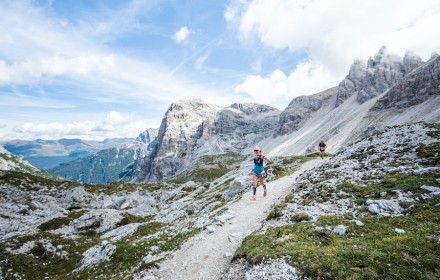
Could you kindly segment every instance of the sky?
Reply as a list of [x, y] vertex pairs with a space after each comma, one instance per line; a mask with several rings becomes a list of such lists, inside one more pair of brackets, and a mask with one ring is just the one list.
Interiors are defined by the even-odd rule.
[[172, 102], [197, 98], [223, 107], [239, 102], [253, 102], [269, 105], [282, 110], [297, 96], [313, 94], [337, 85], [344, 79], [354, 59], [368, 60], [384, 45], [393, 53], [402, 56], [407, 52], [417, 54], [426, 62], [434, 52], [440, 52], [440, 0], [252, 0], [167, 0], [89, 0], [0, 0], [0, 141], [41, 139], [78, 138], [92, 140], [133, 137], [149, 128], [159, 127], [165, 112]]

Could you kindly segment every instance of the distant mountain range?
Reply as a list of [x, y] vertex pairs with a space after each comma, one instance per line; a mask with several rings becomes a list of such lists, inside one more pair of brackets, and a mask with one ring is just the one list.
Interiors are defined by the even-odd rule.
[[47, 170], [50, 172], [56, 174], [73, 181], [81, 183], [100, 184], [105, 184], [120, 180], [128, 181], [132, 178], [132, 174], [135, 167], [135, 161], [140, 157], [145, 157], [151, 151], [157, 136], [157, 129], [149, 129], [142, 133], [134, 140], [130, 143], [122, 144], [112, 148], [104, 149], [94, 154], [81, 157], [69, 162], [63, 163], [55, 167]]
[[15, 140], [3, 142], [0, 143], [6, 150], [16, 155], [22, 156], [33, 165], [39, 168], [46, 170], [53, 168], [63, 163], [67, 163], [76, 159], [94, 154], [101, 150], [115, 147], [119, 145], [133, 142], [134, 138], [116, 138], [112, 139], [106, 139], [102, 141], [93, 141], [77, 139], [40, 140], [40, 139], [27, 141], [23, 140]]

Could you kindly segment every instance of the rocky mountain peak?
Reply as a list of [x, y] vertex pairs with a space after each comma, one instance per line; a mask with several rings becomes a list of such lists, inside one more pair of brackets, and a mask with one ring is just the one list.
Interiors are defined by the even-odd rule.
[[361, 104], [385, 92], [395, 85], [401, 82], [404, 76], [423, 64], [423, 62], [419, 56], [414, 55], [409, 52], [402, 58], [392, 53], [385, 47], [381, 47], [378, 52], [373, 58], [369, 58], [365, 67], [360, 61], [355, 61], [352, 66], [348, 75], [339, 85], [338, 93], [336, 102], [336, 106], [340, 105], [347, 99], [354, 94], [357, 94], [357, 101]]
[[356, 59], [350, 68], [349, 73], [343, 81], [339, 85], [337, 98], [336, 102], [336, 106], [338, 106], [351, 96], [362, 88], [366, 73], [366, 69], [367, 65], [363, 60]]
[[402, 60], [400, 57], [388, 52], [387, 47], [382, 47], [376, 55], [368, 60], [367, 64], [366, 75], [364, 79], [363, 88], [359, 92], [357, 96], [357, 102], [362, 103], [384, 92], [393, 85], [401, 81], [405, 73], [405, 68]]
[[410, 52], [406, 52], [404, 58], [403, 57], [403, 62], [405, 69], [405, 73], [407, 74], [423, 64], [423, 62], [420, 56], [418, 56]]
[[440, 56], [437, 56], [437, 58], [431, 59], [420, 67], [416, 68], [408, 74], [406, 79], [399, 84], [393, 87], [381, 98], [377, 102], [371, 109], [371, 111], [377, 111], [390, 108], [401, 108], [399, 109], [407, 108], [426, 101], [429, 97], [434, 96], [439, 94], [440, 86]]
[[153, 140], [157, 138], [158, 133], [159, 129], [157, 128], [150, 128], [145, 131], [139, 134], [139, 135], [135, 140], [135, 142], [142, 143], [146, 144], [146, 145], [150, 144]]
[[189, 166], [201, 156], [230, 152], [239, 153], [249, 144], [255, 143], [264, 137], [272, 134], [278, 123], [280, 111], [269, 106], [252, 103], [236, 103], [226, 108], [206, 103], [201, 100], [177, 101], [171, 105], [165, 115], [158, 133], [157, 142], [152, 151], [139, 167], [136, 181], [155, 181], [172, 176]]
[[208, 125], [212, 124], [221, 107], [209, 104], [197, 99], [191, 100], [181, 100], [173, 103], [166, 112], [158, 132], [157, 139], [157, 143], [148, 157], [143, 159], [138, 168], [136, 181], [156, 181], [173, 175], [188, 165], [191, 160], [192, 151], [196, 145], [198, 140], [209, 133]]

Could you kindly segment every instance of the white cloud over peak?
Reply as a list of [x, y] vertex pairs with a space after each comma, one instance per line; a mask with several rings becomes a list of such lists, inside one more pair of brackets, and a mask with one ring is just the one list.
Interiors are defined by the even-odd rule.
[[[281, 50], [287, 49], [290, 53], [300, 52], [309, 54], [305, 63], [298, 64], [286, 80], [295, 80], [294, 86], [286, 87], [291, 89], [290, 96], [294, 97], [314, 88], [314, 83], [320, 83], [322, 88], [326, 85], [336, 85], [348, 72], [350, 66], [355, 58], [367, 59], [375, 54], [381, 46], [387, 46], [390, 51], [402, 56], [407, 51], [413, 51], [427, 61], [432, 52], [440, 50], [440, 36], [436, 36], [440, 22], [440, 2], [436, 0], [410, 1], [390, 0], [386, 1], [374, 0], [369, 1], [357, 0], [335, 0], [331, 1], [323, 0], [260, 0], [256, 1], [231, 1], [224, 15], [230, 26], [235, 30], [240, 41], [249, 46], [258, 42], [268, 49]], [[273, 74], [263, 79], [266, 83], [273, 80], [274, 88], [279, 87], [280, 80], [275, 78], [278, 70], [274, 70]], [[247, 77], [243, 84], [236, 88], [244, 90], [249, 88], [250, 77]], [[256, 75], [255, 80], [263, 78]]]
[[317, 93], [333, 86], [338, 83], [332, 76], [323, 66], [313, 62], [304, 62], [298, 64], [294, 71], [287, 75], [278, 69], [274, 71], [269, 75], [265, 77], [258, 75], [251, 75], [246, 77], [243, 83], [236, 86], [234, 90], [237, 93], [246, 93], [258, 102], [273, 106], [282, 109], [291, 101], [293, 96], [308, 95]]
[[174, 40], [179, 44], [184, 42], [188, 37], [191, 32], [190, 29], [189, 30], [187, 26], [184, 26], [178, 31], [174, 34]]

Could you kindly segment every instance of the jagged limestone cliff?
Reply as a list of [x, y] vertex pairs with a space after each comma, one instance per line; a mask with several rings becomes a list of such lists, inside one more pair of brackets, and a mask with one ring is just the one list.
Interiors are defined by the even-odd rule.
[[190, 101], [180, 101], [171, 105], [167, 111], [160, 127], [157, 139], [157, 144], [153, 149], [150, 155], [141, 161], [136, 179], [137, 182], [148, 181], [156, 181], [173, 176], [191, 165], [202, 156], [209, 155], [220, 155], [226, 153], [239, 153], [256, 142], [272, 135], [278, 124], [280, 111], [268, 106], [249, 103], [235, 104], [225, 108], [208, 104], [200, 100], [192, 100]]

